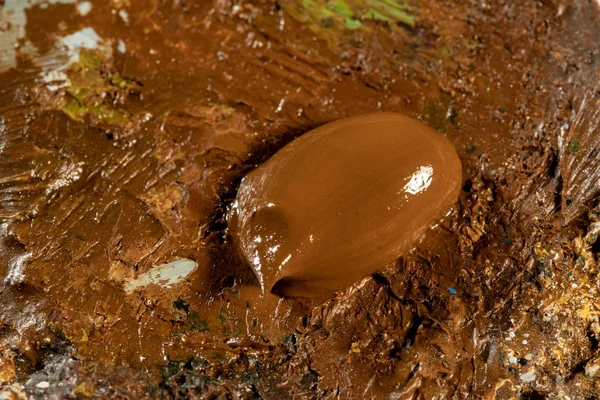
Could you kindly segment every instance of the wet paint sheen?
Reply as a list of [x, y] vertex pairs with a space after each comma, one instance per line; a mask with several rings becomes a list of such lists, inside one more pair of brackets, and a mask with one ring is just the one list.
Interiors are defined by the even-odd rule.
[[456, 202], [461, 185], [461, 163], [452, 144], [441, 134], [414, 119], [396, 113], [376, 113], [339, 120], [317, 128], [297, 138], [244, 178], [229, 214], [229, 227], [240, 251], [254, 271], [263, 289], [287, 297], [313, 297], [329, 294], [375, 272], [396, 259], [412, 247], [416, 239]]

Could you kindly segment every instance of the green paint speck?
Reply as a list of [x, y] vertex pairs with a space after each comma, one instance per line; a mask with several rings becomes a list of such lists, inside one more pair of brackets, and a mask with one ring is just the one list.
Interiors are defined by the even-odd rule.
[[344, 20], [344, 24], [347, 28], [352, 30], [357, 29], [363, 24], [358, 20], [352, 18], [346, 17]]
[[188, 318], [190, 324], [190, 328], [195, 331], [202, 332], [209, 332], [210, 328], [208, 323], [206, 319], [201, 318], [201, 317], [198, 312], [192, 311], [193, 312], [189, 313]]
[[331, 10], [334, 13], [341, 16], [349, 18], [353, 18], [355, 14], [354, 13], [346, 1], [342, 0], [332, 0], [327, 4], [327, 8]]
[[579, 151], [580, 147], [579, 141], [573, 140], [568, 143], [568, 148], [569, 152], [574, 153], [578, 151]]

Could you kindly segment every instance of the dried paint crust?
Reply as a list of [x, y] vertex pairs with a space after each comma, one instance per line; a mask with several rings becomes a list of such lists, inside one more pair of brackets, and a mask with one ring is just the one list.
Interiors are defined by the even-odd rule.
[[[363, 0], [203, 1], [110, 0], [104, 1], [0, 2], [0, 288], [0, 396], [236, 398], [513, 398], [593, 398], [600, 390], [600, 323], [598, 319], [598, 208], [595, 201], [600, 155], [597, 144], [598, 9], [595, 2], [495, 2]], [[224, 215], [241, 177], [297, 135], [334, 119], [377, 110], [403, 112], [445, 133], [459, 151], [466, 179], [455, 211], [427, 234], [412, 253], [333, 298], [314, 303], [259, 296], [257, 285], [228, 240]]]

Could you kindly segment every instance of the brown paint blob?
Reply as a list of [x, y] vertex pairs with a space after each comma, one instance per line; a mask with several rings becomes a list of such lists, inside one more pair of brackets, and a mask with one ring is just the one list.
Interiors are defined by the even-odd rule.
[[461, 185], [461, 163], [452, 144], [442, 135], [422, 123], [401, 114], [379, 113], [343, 119], [324, 125], [297, 138], [244, 178], [229, 215], [229, 227], [240, 251], [254, 271], [263, 289], [285, 297], [313, 297], [329, 294], [377, 271], [409, 250], [417, 238], [457, 200]]

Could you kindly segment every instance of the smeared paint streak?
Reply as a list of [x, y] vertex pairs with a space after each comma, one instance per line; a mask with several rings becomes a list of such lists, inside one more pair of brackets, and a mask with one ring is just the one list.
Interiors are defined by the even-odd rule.
[[147, 272], [138, 276], [136, 279], [132, 280], [125, 285], [125, 291], [130, 292], [144, 287], [150, 284], [155, 284], [167, 288], [173, 285], [184, 281], [195, 268], [198, 264], [194, 261], [189, 259], [180, 259], [171, 262], [155, 266]]
[[[27, 18], [25, 10], [33, 5], [29, 2], [23, 1], [9, 1], [0, 8], [0, 21], [10, 21], [10, 24], [2, 30], [2, 35], [0, 35], [0, 72], [6, 71], [16, 66], [18, 55], [26, 55], [35, 59], [39, 54], [38, 50], [25, 36], [25, 27]], [[73, 4], [76, 0], [48, 0], [46, 4]], [[85, 2], [79, 5], [83, 7], [83, 12], [88, 7], [84, 5], [90, 2]], [[21, 41], [22, 43], [18, 46], [14, 46]]]
[[71, 83], [67, 75], [67, 71], [70, 65], [76, 63], [80, 62], [82, 50], [94, 50], [105, 56], [109, 57], [111, 52], [110, 41], [105, 43], [93, 28], [86, 27], [78, 31], [59, 39], [56, 44], [57, 47], [63, 47], [67, 49], [68, 60], [63, 64], [57, 66], [54, 60], [50, 65], [42, 65], [42, 70], [41, 77], [43, 82], [46, 83], [46, 88], [51, 91], [56, 91], [62, 88], [71, 86]]
[[343, 40], [341, 34], [346, 31], [361, 30], [365, 32], [369, 32], [376, 28], [377, 23], [383, 22], [392, 30], [400, 30], [406, 28], [414, 28], [417, 22], [413, 9], [402, 1], [390, 0], [369, 0], [365, 1], [349, 0], [302, 0], [299, 5], [297, 2], [282, 3], [283, 10], [293, 18], [305, 24], [316, 34], [327, 41], [331, 46], [336, 47]]
[[60, 43], [67, 48], [70, 58], [70, 62], [79, 62], [80, 49], [95, 49], [109, 51], [111, 46], [103, 45], [103, 40], [93, 28], [87, 27], [60, 39]]

